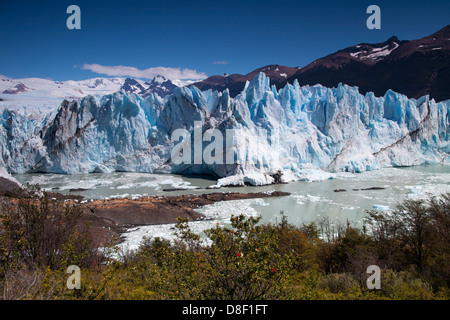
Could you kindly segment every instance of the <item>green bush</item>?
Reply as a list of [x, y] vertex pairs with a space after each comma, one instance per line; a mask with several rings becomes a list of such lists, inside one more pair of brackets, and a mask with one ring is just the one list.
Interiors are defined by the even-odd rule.
[[351, 274], [347, 273], [331, 273], [321, 278], [321, 279], [318, 285], [318, 289], [328, 289], [332, 293], [336, 293], [348, 291], [352, 289], [359, 288], [359, 283]]
[[29, 186], [1, 199], [0, 206], [0, 291], [6, 299], [39, 298], [44, 299], [58, 297], [65, 287], [66, 282], [61, 280], [68, 277], [64, 270], [70, 265], [93, 268], [101, 262], [102, 258], [92, 244], [90, 233], [85, 225], [80, 223], [82, 210], [78, 203], [73, 201], [65, 202], [61, 199], [53, 198], [46, 192], [40, 190], [39, 186]]
[[2, 255], [1, 263], [4, 271], [12, 263], [21, 263], [31, 266], [37, 265], [49, 267], [55, 269], [73, 264], [82, 265], [92, 256], [93, 250], [91, 243], [90, 235], [84, 227], [78, 224], [82, 214], [82, 210], [78, 204], [73, 202], [64, 202], [55, 198], [51, 199], [47, 192], [42, 192], [38, 186], [29, 186], [17, 194], [16, 198], [10, 198], [2, 199], [0, 217], [2, 229], [0, 242]]
[[389, 269], [381, 271], [381, 294], [387, 298], [398, 300], [419, 300], [423, 299], [428, 300], [434, 298], [432, 287], [423, 280], [406, 271], [396, 272]]
[[287, 285], [290, 265], [294, 262], [291, 254], [283, 254], [278, 251], [278, 241], [273, 232], [263, 228], [257, 225], [260, 219], [251, 217], [247, 219], [242, 215], [231, 218], [231, 229], [219, 225], [205, 232], [211, 244], [201, 244], [199, 237], [189, 230], [187, 220], [180, 219], [177, 225], [178, 242], [163, 251], [158, 250], [153, 253], [163, 254], [163, 259], [155, 257], [157, 263], [170, 270], [175, 270], [171, 278], [176, 287], [176, 291], [182, 298], [197, 299], [273, 299], [282, 297]]
[[427, 200], [406, 200], [390, 213], [383, 213], [376, 211], [369, 211], [365, 223], [372, 232], [376, 250], [379, 257], [386, 267], [396, 270], [403, 271], [411, 269], [430, 281], [435, 289], [444, 286], [448, 287], [450, 283], [450, 268], [449, 264], [450, 252], [450, 194], [444, 194], [437, 197], [432, 197]]

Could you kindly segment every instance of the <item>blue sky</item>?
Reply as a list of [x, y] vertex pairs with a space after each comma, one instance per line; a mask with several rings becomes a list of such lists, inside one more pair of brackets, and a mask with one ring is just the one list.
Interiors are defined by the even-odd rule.
[[[431, 34], [450, 23], [450, 0], [412, 1], [382, 1], [378, 0], [332, 1], [303, 1], [299, 0], [255, 1], [214, 0], [204, 1], [140, 0], [118, 1], [86, 1], [82, 0], [58, 1], [0, 1], [0, 74], [13, 78], [34, 77], [49, 78], [55, 80], [78, 80], [101, 76], [127, 72], [144, 77], [157, 71], [179, 77], [200, 77], [228, 73], [238, 73], [245, 74], [257, 68], [270, 64], [278, 64], [290, 66], [304, 66], [316, 59], [348, 46], [364, 42], [375, 43], [384, 41], [394, 35], [403, 40], [417, 39]], [[381, 7], [381, 30], [369, 30], [366, 26], [366, 9], [371, 3]], [[67, 7], [74, 4], [81, 8], [81, 30], [70, 30], [66, 28]]]

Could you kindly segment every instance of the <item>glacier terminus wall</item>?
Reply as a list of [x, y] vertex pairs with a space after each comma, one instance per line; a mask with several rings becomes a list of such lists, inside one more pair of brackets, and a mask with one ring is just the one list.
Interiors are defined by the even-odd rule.
[[231, 184], [247, 184], [258, 185], [289, 181], [322, 179], [337, 171], [361, 172], [392, 166], [407, 166], [446, 162], [450, 151], [449, 134], [449, 120], [450, 100], [437, 103], [426, 96], [416, 100], [390, 90], [382, 97], [375, 97], [373, 93], [359, 94], [358, 88], [341, 84], [336, 88], [327, 88], [320, 85], [300, 87], [297, 81], [278, 90], [270, 84], [270, 79], [261, 73], [248, 83], [238, 96], [231, 98], [228, 91], [201, 91], [195, 87], [180, 87], [163, 99], [154, 93], [146, 98], [120, 91], [106, 96], [87, 96], [78, 100], [64, 101], [55, 112], [45, 115], [26, 113], [4, 108], [0, 120], [0, 167], [11, 173], [41, 172], [66, 174], [123, 171], [157, 173], [208, 174], [218, 177], [218, 185]]

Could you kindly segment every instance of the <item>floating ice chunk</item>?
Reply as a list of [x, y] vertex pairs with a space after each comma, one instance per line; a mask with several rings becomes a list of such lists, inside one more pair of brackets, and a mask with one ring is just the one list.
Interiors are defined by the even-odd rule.
[[315, 196], [308, 194], [307, 197], [307, 201], [312, 202], [319, 202], [321, 200], [320, 196]]
[[390, 210], [389, 206], [383, 205], [378, 205], [377, 204], [373, 205], [373, 208], [376, 209], [383, 211], [388, 211]]
[[423, 191], [422, 186], [406, 186], [407, 190], [408, 188], [410, 192], [409, 193], [407, 196], [409, 199], [418, 199], [424, 196], [424, 192]]
[[227, 186], [244, 186], [247, 184], [255, 186], [266, 185], [271, 184], [276, 180], [271, 176], [261, 172], [251, 172], [247, 174], [243, 174], [235, 175], [219, 179], [217, 182], [216, 186], [220, 187]]
[[[334, 176], [331, 173], [323, 171], [323, 170], [309, 166], [303, 166], [299, 173], [296, 174], [301, 178], [299, 180], [314, 182], [315, 181], [321, 181], [329, 179], [330, 179]], [[292, 175], [288, 175], [288, 177], [292, 177]]]

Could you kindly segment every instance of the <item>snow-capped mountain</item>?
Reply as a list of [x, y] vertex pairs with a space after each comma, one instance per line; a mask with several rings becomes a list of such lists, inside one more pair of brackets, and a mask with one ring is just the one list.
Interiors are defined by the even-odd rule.
[[1, 93], [6, 94], [17, 94], [33, 90], [27, 87], [22, 83], [19, 82], [8, 89], [5, 90]]
[[[149, 172], [168, 172], [184, 174], [212, 174], [220, 178], [218, 184], [267, 184], [280, 181], [329, 177], [329, 172], [344, 170], [358, 172], [389, 166], [415, 165], [447, 161], [450, 150], [450, 100], [437, 103], [426, 96], [416, 100], [389, 90], [381, 97], [376, 97], [373, 93], [361, 94], [357, 88], [341, 84], [334, 89], [321, 86], [300, 86], [297, 81], [277, 90], [263, 72], [259, 73], [251, 81], [247, 81], [243, 91], [233, 99], [228, 90], [221, 92], [209, 90], [201, 92], [197, 87], [178, 87], [164, 98], [152, 94], [146, 98], [121, 91], [98, 98], [88, 96], [80, 100], [64, 101], [56, 113], [47, 117], [25, 115], [13, 110], [5, 110], [0, 118], [0, 167], [4, 166], [9, 173], [34, 172], [70, 173], [124, 171]], [[211, 139], [206, 136], [214, 134], [214, 147], [231, 142], [226, 151], [236, 152], [229, 161], [211, 163], [191, 161], [178, 163], [172, 159], [179, 136], [173, 136], [179, 128], [187, 132], [188, 149], [182, 151], [195, 156], [201, 135], [200, 154], [211, 153]], [[239, 133], [228, 139], [229, 132]]]
[[54, 112], [58, 109], [64, 99], [72, 100], [81, 98], [88, 95], [101, 96], [119, 91], [125, 79], [117, 78], [96, 78], [79, 81], [55, 81], [47, 79], [35, 78], [13, 79], [0, 75], [0, 112], [5, 109], [13, 109], [24, 114], [46, 114]]
[[393, 36], [384, 43], [376, 45], [366, 44], [361, 44], [351, 48], [352, 50], [347, 53], [353, 58], [368, 64], [374, 64], [382, 60], [400, 46], [405, 41], [399, 41], [397, 37]]
[[278, 89], [282, 88], [288, 83], [293, 84], [296, 79], [300, 85], [311, 85], [320, 84], [327, 87], [336, 87], [340, 82], [353, 86], [358, 86], [361, 93], [373, 92], [380, 96], [390, 89], [416, 99], [424, 95], [428, 95], [438, 101], [450, 99], [450, 92], [448, 85], [448, 79], [450, 79], [450, 25], [429, 36], [416, 40], [409, 41], [401, 40], [394, 36], [384, 42], [375, 44], [362, 43], [343, 49], [314, 61], [303, 67], [289, 67], [277, 65], [271, 65], [259, 68], [245, 75], [236, 74], [228, 75], [215, 75], [201, 81], [191, 84], [202, 90], [211, 89], [221, 91], [229, 89], [231, 97], [236, 97], [243, 89], [246, 81], [250, 80], [260, 72], [264, 72]]
[[358, 86], [361, 93], [373, 92], [377, 95], [382, 95], [389, 89], [405, 94], [409, 97], [417, 99], [426, 94], [440, 102], [450, 98], [450, 92], [448, 84], [450, 77], [450, 24], [435, 33], [426, 37], [413, 41], [400, 40], [396, 37], [392, 37], [383, 43], [375, 44], [362, 43], [336, 52], [325, 57], [316, 60], [299, 70], [280, 85], [298, 80], [300, 85], [308, 85], [321, 84], [328, 87], [337, 86], [340, 82], [354, 86]]
[[401, 41], [395, 36], [384, 42], [375, 44], [363, 43], [340, 50], [334, 53], [319, 59], [301, 69], [296, 72], [297, 75], [302, 74], [311, 70], [316, 70], [320, 68], [332, 69], [337, 70], [341, 70], [351, 63], [361, 64], [369, 67], [374, 65], [378, 62], [383, 60], [407, 41]]
[[123, 84], [120, 89], [128, 93], [133, 93], [140, 94], [145, 91], [145, 89], [143, 85], [136, 80], [135, 79], [127, 78], [126, 78]]
[[145, 98], [149, 96], [154, 93], [163, 98], [167, 95], [171, 94], [177, 86], [172, 81], [168, 79], [163, 76], [158, 76], [149, 81], [144, 81], [135, 79], [127, 78], [124, 82], [120, 89], [128, 93], [135, 93]]
[[48, 95], [51, 97], [65, 98], [78, 97], [82, 97], [91, 94], [102, 94], [102, 95], [114, 92], [120, 89], [120, 86], [123, 84], [124, 80], [120, 78], [96, 78], [79, 81], [54, 81], [46, 79], [36, 78], [12, 79], [5, 77], [0, 77], [0, 94], [18, 94], [29, 91], [36, 91], [36, 95]]
[[148, 82], [144, 82], [147, 87], [141, 94], [143, 97], [147, 97], [153, 93], [155, 93], [159, 95], [159, 96], [163, 98], [168, 95], [172, 93], [173, 93], [174, 89], [180, 85], [175, 85], [172, 81], [168, 79], [163, 76], [159, 76], [157, 77], [156, 77], [152, 80]]
[[[172, 81], [160, 76], [156, 77], [149, 82], [138, 79], [124, 78], [96, 78], [78, 81], [55, 81], [39, 78], [11, 79], [0, 75], [0, 108], [10, 108], [15, 107], [33, 109], [39, 109], [40, 112], [53, 111], [59, 107], [63, 99], [80, 99], [88, 95], [96, 96], [100, 97], [109, 94], [122, 90], [128, 93], [135, 93], [146, 97], [154, 93], [162, 97], [173, 92], [177, 86]], [[182, 81], [176, 82], [182, 84]]]

